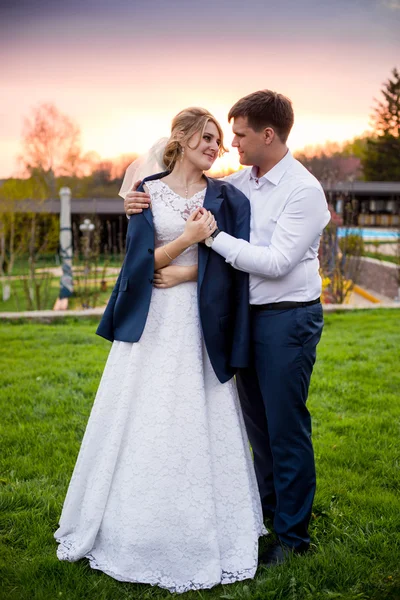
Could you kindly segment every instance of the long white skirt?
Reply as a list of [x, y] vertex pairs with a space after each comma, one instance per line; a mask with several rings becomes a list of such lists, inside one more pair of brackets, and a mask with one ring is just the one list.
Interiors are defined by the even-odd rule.
[[154, 289], [149, 313], [144, 332], [138, 343], [113, 342], [87, 426], [65, 501], [59, 527], [54, 536], [59, 543], [57, 555], [62, 560], [75, 561], [86, 556], [92, 566], [121, 581], [151, 583], [179, 593], [253, 577], [257, 569], [258, 538], [265, 533], [258, 490], [246, 433], [234, 380], [222, 385], [214, 374], [203, 343], [198, 311], [196, 283], [186, 283], [169, 289]]

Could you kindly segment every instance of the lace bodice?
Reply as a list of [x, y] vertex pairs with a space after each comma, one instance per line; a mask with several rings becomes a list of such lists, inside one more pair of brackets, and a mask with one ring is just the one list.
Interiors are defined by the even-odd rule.
[[[172, 241], [181, 235], [184, 229], [186, 221], [192, 212], [203, 205], [206, 189], [199, 191], [190, 198], [186, 199], [177, 194], [165, 183], [161, 180], [155, 180], [145, 182], [151, 197], [151, 207], [155, 231], [155, 248], [160, 247]], [[192, 246], [185, 251], [176, 259], [170, 264], [187, 265], [192, 265], [197, 264], [198, 254], [197, 244]]]

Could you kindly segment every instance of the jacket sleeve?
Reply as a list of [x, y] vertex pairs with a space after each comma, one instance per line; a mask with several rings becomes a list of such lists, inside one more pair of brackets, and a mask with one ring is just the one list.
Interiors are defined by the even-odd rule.
[[96, 334], [112, 342], [114, 341], [114, 334], [113, 319], [114, 309], [119, 289], [120, 281], [121, 280], [122, 268], [119, 274], [115, 285], [99, 325], [96, 331]]
[[96, 334], [112, 342], [114, 341], [114, 311], [117, 298], [119, 290], [121, 278], [123, 272], [127, 254], [129, 249], [129, 238], [127, 238], [126, 243], [126, 251], [124, 261], [123, 263], [115, 285], [108, 302], [99, 325], [96, 331]]
[[[235, 312], [233, 338], [231, 358], [231, 366], [235, 368], [242, 368], [247, 366], [249, 362], [250, 346], [250, 320], [249, 297], [249, 277], [248, 273], [234, 269], [233, 276], [234, 280]], [[227, 186], [227, 194], [234, 211], [233, 228], [232, 235], [237, 238], [249, 241], [250, 233], [250, 204], [248, 198], [238, 190], [231, 185]]]

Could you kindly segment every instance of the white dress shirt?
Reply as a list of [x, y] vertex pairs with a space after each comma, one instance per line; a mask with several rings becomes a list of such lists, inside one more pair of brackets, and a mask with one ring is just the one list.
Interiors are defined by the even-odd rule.
[[249, 198], [251, 206], [251, 220], [250, 243], [221, 232], [214, 240], [212, 249], [224, 257], [227, 262], [237, 269], [250, 273], [250, 304], [263, 304], [284, 301], [312, 301], [321, 295], [321, 278], [319, 272], [318, 247], [323, 228], [329, 223], [330, 215], [323, 190], [317, 179], [288, 152], [284, 158], [262, 177], [257, 178], [257, 167], [251, 167], [237, 172], [225, 178]]

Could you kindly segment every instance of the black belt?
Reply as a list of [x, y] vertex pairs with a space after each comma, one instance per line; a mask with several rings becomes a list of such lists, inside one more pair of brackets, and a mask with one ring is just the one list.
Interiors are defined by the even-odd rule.
[[303, 302], [289, 301], [285, 301], [267, 304], [254, 305], [250, 305], [250, 309], [253, 311], [274, 310], [284, 309], [288, 309], [301, 307], [305, 307], [321, 303], [320, 302], [320, 298], [311, 301]]

